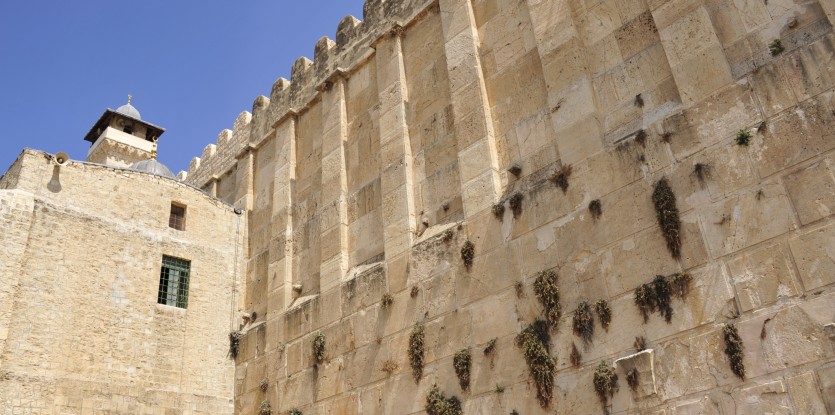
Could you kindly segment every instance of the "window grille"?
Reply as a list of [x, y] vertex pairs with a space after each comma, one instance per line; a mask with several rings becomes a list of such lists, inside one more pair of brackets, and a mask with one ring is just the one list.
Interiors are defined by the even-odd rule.
[[158, 303], [181, 308], [187, 308], [190, 270], [190, 261], [182, 259], [167, 256], [163, 256], [160, 278], [158, 298]]
[[181, 231], [185, 230], [185, 223], [186, 207], [172, 203], [171, 205], [169, 221], [169, 227]]

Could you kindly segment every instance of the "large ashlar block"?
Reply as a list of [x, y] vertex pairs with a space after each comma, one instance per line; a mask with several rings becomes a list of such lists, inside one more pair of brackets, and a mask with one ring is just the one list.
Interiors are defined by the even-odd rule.
[[804, 287], [807, 291], [819, 289], [835, 282], [835, 252], [833, 248], [835, 244], [835, 224], [830, 224], [821, 228], [816, 229], [790, 239], [789, 244]]
[[831, 113], [835, 105], [835, 93], [829, 91], [801, 104], [791, 111], [787, 111], [768, 121], [767, 128], [763, 135], [756, 135], [751, 143], [752, 159], [758, 170], [761, 177], [766, 177], [778, 171], [795, 165], [814, 156], [835, 148], [835, 129], [831, 128], [835, 121], [835, 114]]
[[814, 415], [823, 415], [827, 413], [825, 406], [820, 393], [820, 388], [816, 380], [813, 372], [806, 372], [795, 376], [787, 378], [787, 383], [792, 402], [796, 413]]
[[802, 48], [781, 61], [781, 67], [785, 74], [788, 82], [799, 101], [804, 101], [818, 94], [832, 89], [835, 84], [835, 37], [831, 34], [811, 44], [807, 47]]
[[651, 13], [647, 10], [635, 18], [624, 23], [615, 33], [622, 56], [627, 58], [645, 49], [654, 43], [660, 42], [660, 37], [658, 31]]
[[570, 125], [561, 125], [554, 119], [554, 127], [557, 139], [557, 145], [564, 164], [575, 164], [599, 152], [603, 149], [603, 132], [601, 123], [598, 117], [591, 114], [585, 116], [575, 123]]
[[[714, 30], [708, 11], [703, 7], [699, 7], [689, 13], [683, 14], [668, 26], [659, 26], [660, 38], [663, 44], [671, 66], [674, 67], [691, 62], [693, 58], [703, 56], [706, 51], [717, 48], [721, 51], [721, 46]], [[701, 69], [710, 66], [704, 60], [701, 64], [697, 64]], [[681, 0], [673, 3], [683, 3]]]
[[790, 401], [790, 397], [782, 380], [775, 381], [740, 390], [737, 394], [736, 414], [745, 415], [776, 414], [783, 414], [788, 415], [793, 413]]
[[724, 140], [733, 137], [738, 130], [756, 125], [762, 120], [755, 95], [750, 91], [749, 86], [745, 81], [728, 85], [696, 105], [692, 106], [680, 113], [667, 118], [663, 123], [663, 131], [672, 134], [670, 145], [672, 150], [677, 158], [681, 158]]
[[590, 8], [576, 19], [577, 29], [585, 44], [592, 44], [606, 36], [611, 34], [623, 25], [623, 21], [615, 1], [601, 1]]
[[619, 371], [620, 375], [625, 380], [630, 371], [634, 370], [637, 375], [638, 383], [637, 387], [633, 392], [634, 396], [639, 399], [657, 394], [656, 383], [656, 379], [654, 367], [654, 351], [649, 349], [615, 360], [612, 366]]
[[729, 254], [782, 234], [794, 228], [793, 216], [784, 187], [777, 182], [765, 183], [757, 190], [740, 194], [718, 202], [706, 208], [700, 212], [700, 218], [705, 227], [705, 238], [712, 257], [717, 257]]
[[800, 170], [785, 176], [783, 180], [801, 223], [805, 225], [830, 216], [835, 210], [835, 172], [833, 172], [833, 158], [825, 158]]
[[686, 104], [691, 105], [707, 100], [716, 91], [734, 81], [733, 80], [725, 55], [717, 41], [715, 44], [702, 50], [697, 54], [688, 58], [682, 62], [677, 64], [671, 63], [673, 75], [679, 88], [682, 102]]
[[792, 270], [791, 259], [786, 246], [780, 244], [766, 246], [757, 250], [746, 252], [728, 263], [738, 297], [741, 310], [747, 311], [770, 305], [779, 300], [797, 296], [800, 291]]

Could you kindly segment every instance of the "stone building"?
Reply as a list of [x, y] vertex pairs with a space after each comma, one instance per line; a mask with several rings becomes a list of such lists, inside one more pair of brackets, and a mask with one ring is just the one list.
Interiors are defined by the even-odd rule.
[[63, 160], [39, 151], [25, 149], [0, 180], [0, 223], [3, 247], [0, 251], [0, 414], [233, 414], [233, 362], [228, 358], [228, 332], [233, 328], [235, 280], [243, 248], [244, 219], [233, 207], [175, 179], [169, 170], [154, 159], [155, 143], [162, 130], [140, 119], [139, 113], [129, 104], [114, 111], [108, 109], [87, 137], [93, 143], [88, 159], [106, 164]]
[[[211, 381], [234, 382], [234, 413], [375, 414], [459, 413], [476, 414], [763, 414], [822, 414], [835, 412], [835, 110], [835, 2], [824, 0], [366, 0], [363, 21], [349, 16], [338, 24], [335, 41], [324, 37], [314, 47], [314, 61], [302, 57], [293, 64], [291, 80], [281, 79], [210, 146], [175, 181], [88, 164], [70, 165], [155, 180], [189, 193], [201, 188], [222, 211], [219, 228], [240, 223], [242, 238], [209, 250], [241, 245], [239, 274], [234, 252], [222, 258], [230, 313], [220, 315], [202, 344], [222, 346], [229, 329], [242, 336], [233, 374], [219, 371]], [[49, 167], [42, 163], [40, 181], [31, 178], [17, 182], [44, 184]], [[154, 202], [161, 213], [174, 198], [169, 193]], [[241, 220], [213, 197], [245, 212]]]

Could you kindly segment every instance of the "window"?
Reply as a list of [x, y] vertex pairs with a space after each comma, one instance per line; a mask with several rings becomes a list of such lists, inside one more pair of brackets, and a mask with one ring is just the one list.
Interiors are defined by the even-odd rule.
[[187, 308], [188, 298], [188, 291], [190, 271], [190, 261], [164, 255], [163, 257], [160, 278], [158, 298], [158, 303], [181, 308]]
[[186, 207], [178, 204], [172, 203], [171, 206], [169, 221], [169, 227], [181, 231], [185, 230], [185, 223]]
[[133, 126], [131, 125], [125, 125], [123, 129], [123, 132], [130, 134], [134, 133], [133, 132]]

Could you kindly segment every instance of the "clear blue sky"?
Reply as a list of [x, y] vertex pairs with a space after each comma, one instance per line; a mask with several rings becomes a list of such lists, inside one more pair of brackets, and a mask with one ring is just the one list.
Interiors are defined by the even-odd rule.
[[146, 0], [124, 1], [86, 0], [1, 0], [0, 6], [0, 174], [4, 173], [25, 146], [50, 152], [65, 151], [74, 159], [84, 159], [90, 145], [82, 139], [106, 108], [116, 108], [125, 103], [128, 93], [145, 121], [167, 128], [160, 140], [160, 160], [175, 172], [186, 170], [192, 157], [200, 155], [205, 145], [215, 142], [218, 132], [230, 127], [240, 111], [250, 111], [253, 100], [259, 95], [268, 95], [273, 83], [279, 77], [289, 78], [291, 64], [301, 55], [312, 59], [315, 41], [326, 35], [333, 39], [339, 20], [350, 14], [362, 19], [363, 0], [209, 0]]

